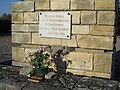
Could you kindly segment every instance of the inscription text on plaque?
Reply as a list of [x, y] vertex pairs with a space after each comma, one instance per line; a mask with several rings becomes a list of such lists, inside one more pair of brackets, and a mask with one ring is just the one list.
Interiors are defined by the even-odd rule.
[[39, 12], [39, 33], [41, 37], [48, 37], [57, 38], [61, 38], [70, 39], [71, 35], [70, 36], [71, 30], [71, 17], [70, 13], [66, 12], [49, 12], [45, 11], [43, 12]]

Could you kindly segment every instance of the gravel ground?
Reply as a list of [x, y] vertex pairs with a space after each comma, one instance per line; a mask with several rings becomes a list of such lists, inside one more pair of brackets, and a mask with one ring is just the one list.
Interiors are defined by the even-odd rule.
[[[63, 75], [57, 79], [55, 78], [52, 79], [47, 81], [48, 80], [38, 83], [40, 84], [34, 84], [27, 81], [26, 76], [25, 78], [19, 75], [18, 72], [15, 71], [18, 70], [18, 69], [10, 67], [9, 68], [0, 66], [0, 86], [3, 85], [4, 86], [6, 87], [0, 87], [0, 88], [0, 90], [7, 90], [9, 89], [2, 89], [9, 87], [10, 84], [16, 88], [16, 85], [20, 84], [19, 88], [24, 88], [23, 90], [41, 90], [73, 90], [120, 90], [120, 83], [116, 81], [101, 79], [97, 78], [81, 77], [77, 77], [73, 75], [72, 76], [68, 74], [69, 75]], [[3, 61], [10, 60], [11, 58], [12, 51], [11, 48], [12, 47], [11, 36], [0, 36], [0, 62]], [[120, 37], [117, 37], [117, 42], [116, 46], [117, 50], [116, 57], [115, 66], [115, 76], [117, 80], [120, 80], [120, 62]], [[20, 89], [13, 89], [15, 90], [19, 90]], [[13, 90], [12, 88], [9, 90]], [[23, 86], [24, 81], [25, 83]], [[15, 84], [15, 85], [12, 84], [16, 83]], [[6, 83], [5, 81], [6, 79]], [[17, 70], [14, 70], [15, 69]], [[11, 82], [13, 83], [10, 83]], [[3, 84], [4, 82], [4, 85]]]
[[46, 79], [42, 80], [38, 83], [35, 83], [28, 81], [27, 77], [19, 74], [19, 70], [21, 69], [20, 67], [8, 66], [0, 65], [0, 90], [120, 90], [120, 83], [117, 81], [111, 80], [92, 77], [78, 76], [74, 75], [71, 73], [67, 73], [60, 75], [57, 74], [57, 73], [50, 78], [52, 79]]

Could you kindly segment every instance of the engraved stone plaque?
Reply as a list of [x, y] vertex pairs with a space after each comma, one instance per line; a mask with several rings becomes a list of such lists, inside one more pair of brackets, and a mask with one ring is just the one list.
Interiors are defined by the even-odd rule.
[[39, 33], [41, 37], [46, 37], [57, 38], [61, 38], [70, 39], [71, 35], [70, 36], [71, 30], [71, 17], [70, 13], [66, 12], [59, 12], [51, 11], [53, 12], [42, 11], [44, 12], [39, 12]]

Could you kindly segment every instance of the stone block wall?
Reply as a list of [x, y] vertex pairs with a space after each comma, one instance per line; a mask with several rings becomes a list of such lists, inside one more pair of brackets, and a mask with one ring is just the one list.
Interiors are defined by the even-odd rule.
[[[21, 62], [25, 63], [26, 62], [25, 57], [29, 54], [27, 53], [32, 52], [34, 51], [42, 46], [48, 46], [46, 45], [55, 46], [66, 46], [72, 48], [74, 48], [74, 51], [70, 52], [66, 57], [67, 60], [71, 60], [72, 63], [68, 65], [66, 71], [71, 72], [75, 74], [81, 75], [92, 76], [100, 77], [109, 78], [111, 77], [113, 48], [114, 48], [115, 24], [116, 13], [115, 12], [115, 0], [23, 0], [25, 1], [17, 2], [13, 2], [12, 5], [12, 41], [13, 45], [12, 50], [12, 57], [15, 62]], [[41, 38], [39, 35], [39, 11], [58, 11], [68, 12], [70, 13], [72, 17], [72, 22], [71, 20], [72, 25], [71, 30], [71, 39], [69, 40], [65, 39], [53, 38]]]

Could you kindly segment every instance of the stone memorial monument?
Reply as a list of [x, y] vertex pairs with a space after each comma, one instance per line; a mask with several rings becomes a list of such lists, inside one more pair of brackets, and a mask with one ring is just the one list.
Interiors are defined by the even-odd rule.
[[59, 46], [73, 48], [74, 50], [70, 52], [69, 53], [66, 57], [66, 59], [71, 61], [71, 64], [68, 65], [66, 71], [77, 75], [96, 76], [96, 77], [111, 78], [112, 72], [113, 57], [115, 41], [115, 31], [116, 25], [115, 23], [116, 19], [115, 0], [23, 0], [25, 1], [17, 2], [13, 2], [12, 5], [12, 41], [13, 45], [12, 50], [12, 54], [13, 64], [16, 65], [20, 65], [18, 62], [21, 62], [23, 66], [26, 62], [25, 59], [26, 55], [27, 57], [29, 52], [34, 52], [34, 51], [42, 46]]

